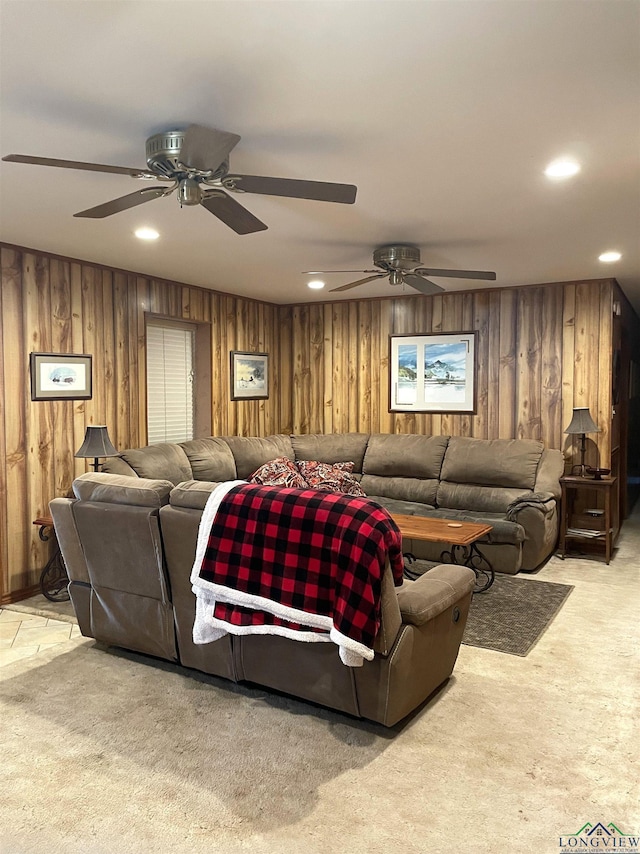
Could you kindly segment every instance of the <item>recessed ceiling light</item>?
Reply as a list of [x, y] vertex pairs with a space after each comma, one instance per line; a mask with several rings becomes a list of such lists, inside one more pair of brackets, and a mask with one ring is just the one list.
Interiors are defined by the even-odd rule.
[[581, 167], [576, 161], [564, 158], [560, 158], [550, 163], [545, 170], [545, 175], [550, 178], [565, 178], [570, 177], [578, 173]]
[[321, 289], [325, 287], [325, 282], [321, 280], [312, 280], [308, 282], [308, 287], [312, 289]]
[[136, 237], [142, 240], [156, 240], [160, 236], [158, 231], [152, 228], [146, 227], [141, 227], [134, 232]]
[[616, 251], [608, 251], [599, 255], [599, 260], [606, 263], [615, 262], [621, 259], [621, 253]]

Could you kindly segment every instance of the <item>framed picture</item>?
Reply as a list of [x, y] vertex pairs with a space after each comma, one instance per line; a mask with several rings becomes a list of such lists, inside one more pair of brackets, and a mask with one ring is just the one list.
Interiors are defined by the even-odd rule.
[[426, 335], [406, 335], [390, 336], [390, 411], [445, 413], [476, 413], [476, 332]]
[[30, 356], [31, 400], [38, 400], [90, 399], [92, 395], [92, 355], [38, 353], [32, 352]]
[[252, 353], [237, 351], [231, 351], [231, 400], [256, 399], [267, 399], [269, 395], [268, 377], [269, 357], [267, 353]]

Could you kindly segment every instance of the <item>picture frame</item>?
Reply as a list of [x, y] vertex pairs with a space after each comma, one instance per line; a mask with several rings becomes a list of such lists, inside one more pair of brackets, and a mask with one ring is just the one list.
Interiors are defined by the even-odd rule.
[[92, 356], [88, 354], [60, 354], [31, 352], [30, 359], [31, 401], [55, 400], [92, 399]]
[[269, 399], [269, 354], [240, 351], [231, 351], [230, 356], [231, 380], [231, 400], [248, 400]]
[[456, 332], [450, 333], [418, 335], [412, 334], [390, 336], [390, 367], [389, 412], [414, 412], [474, 414], [477, 408], [476, 382], [477, 378], [477, 332]]

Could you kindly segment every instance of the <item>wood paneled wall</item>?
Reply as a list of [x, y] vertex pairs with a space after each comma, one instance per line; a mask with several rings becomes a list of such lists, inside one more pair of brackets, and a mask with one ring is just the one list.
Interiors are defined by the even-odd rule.
[[[212, 434], [217, 435], [265, 435], [278, 432], [391, 432], [541, 439], [548, 447], [570, 448], [570, 439], [563, 434], [574, 406], [587, 405], [603, 432], [589, 438], [589, 460], [606, 466], [610, 457], [612, 280], [555, 284], [518, 288], [293, 306], [277, 306], [0, 244], [0, 401], [0, 602], [32, 589], [48, 556], [48, 546], [40, 541], [32, 520], [46, 511], [51, 497], [68, 494], [73, 478], [89, 468], [85, 461], [73, 458], [88, 424], [106, 423], [116, 448], [137, 447], [146, 441], [144, 332], [146, 312], [212, 324]], [[389, 334], [478, 330], [478, 411], [474, 416], [389, 413]], [[30, 401], [29, 352], [92, 353], [93, 357], [93, 399], [86, 401]], [[269, 352], [271, 359], [271, 389], [269, 400], [231, 402], [229, 390], [229, 351], [234, 349]]]
[[[574, 406], [588, 406], [602, 432], [588, 436], [588, 461], [606, 466], [610, 458], [612, 296], [614, 280], [592, 281], [453, 293], [294, 306], [285, 308], [292, 325], [292, 337], [282, 352], [281, 379], [293, 389], [290, 416], [283, 414], [282, 429], [297, 432], [336, 432], [349, 431], [461, 435], [485, 438], [536, 438], [549, 447], [571, 450], [571, 439], [564, 434]], [[403, 333], [433, 333], [478, 330], [477, 411], [476, 415], [389, 413], [389, 335]]]
[[[0, 431], [0, 602], [35, 585], [50, 548], [41, 542], [31, 521], [47, 511], [50, 498], [68, 494], [73, 478], [89, 468], [87, 461], [74, 458], [88, 424], [107, 424], [114, 445], [120, 449], [138, 446], [146, 442], [145, 379], [145, 312], [212, 323], [212, 434], [264, 435], [278, 431], [280, 419], [280, 391], [278, 370], [272, 370], [271, 396], [268, 400], [232, 402], [229, 391], [229, 351], [233, 349], [270, 352], [274, 369], [278, 362], [279, 328], [276, 306], [12, 247], [0, 245], [0, 397], [2, 404]], [[29, 352], [84, 353], [93, 354], [93, 396], [91, 400], [61, 401], [30, 401]]]

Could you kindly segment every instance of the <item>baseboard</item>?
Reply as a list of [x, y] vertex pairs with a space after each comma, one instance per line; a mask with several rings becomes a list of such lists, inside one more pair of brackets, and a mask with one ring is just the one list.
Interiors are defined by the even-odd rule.
[[41, 592], [40, 584], [37, 583], [27, 588], [5, 594], [4, 593], [0, 599], [0, 606], [11, 604], [18, 602], [36, 595]]

